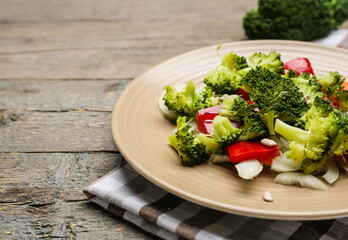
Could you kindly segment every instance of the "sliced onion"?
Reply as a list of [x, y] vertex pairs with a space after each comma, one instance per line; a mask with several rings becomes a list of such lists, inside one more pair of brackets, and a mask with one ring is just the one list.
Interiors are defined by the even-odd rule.
[[211, 163], [215, 164], [216, 163], [230, 162], [230, 159], [228, 155], [226, 154], [212, 154], [209, 159], [208, 162]]
[[287, 151], [280, 156], [277, 157], [272, 160], [271, 169], [277, 172], [290, 172], [299, 170], [301, 164], [300, 163], [296, 163], [291, 159], [287, 158]]
[[164, 102], [163, 97], [165, 93], [165, 92], [164, 90], [159, 99], [159, 106], [162, 112], [165, 117], [171, 120], [175, 120], [177, 119], [179, 115], [178, 114], [174, 112], [169, 110], [167, 106], [165, 104], [165, 100]]
[[275, 135], [271, 135], [270, 138], [271, 139], [277, 143], [277, 147], [278, 146], [280, 151], [284, 153], [285, 152], [289, 150], [289, 144], [287, 139], [276, 133]]
[[318, 178], [312, 175], [307, 175], [303, 173], [293, 172], [288, 172], [286, 173], [281, 173], [277, 175], [273, 181], [276, 183], [284, 185], [298, 185], [305, 188], [310, 188], [320, 190], [328, 190], [328, 185]]
[[263, 165], [257, 160], [256, 159], [252, 159], [250, 160], [244, 161], [237, 164], [235, 166], [240, 177], [247, 180], [251, 180], [257, 177], [263, 169]]
[[333, 161], [333, 159], [330, 159], [330, 160], [326, 162], [327, 171], [326, 172], [322, 177], [330, 184], [334, 183], [338, 178], [339, 176], [339, 170], [337, 165], [336, 162]]

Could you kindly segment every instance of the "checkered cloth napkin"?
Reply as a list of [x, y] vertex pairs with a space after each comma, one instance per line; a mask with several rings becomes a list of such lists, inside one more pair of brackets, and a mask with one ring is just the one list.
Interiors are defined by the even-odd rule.
[[[118, 167], [105, 176], [88, 186], [84, 191], [91, 201], [101, 206], [112, 213], [163, 239], [195, 239], [204, 240], [227, 239], [239, 239], [252, 240], [256, 239], [275, 240], [289, 239], [310, 240], [319, 239], [323, 240], [338, 239], [348, 239], [348, 218], [330, 220], [314, 221], [284, 221], [253, 218], [225, 213], [207, 208], [187, 201], [167, 192], [148, 181], [133, 169], [126, 161], [122, 160]], [[335, 46], [339, 46], [348, 48], [348, 30], [339, 30], [334, 32], [326, 38], [318, 40], [317, 42], [328, 45]]]

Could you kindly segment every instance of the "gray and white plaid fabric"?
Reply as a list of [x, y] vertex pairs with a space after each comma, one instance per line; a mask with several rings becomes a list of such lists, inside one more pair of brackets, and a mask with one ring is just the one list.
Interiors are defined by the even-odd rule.
[[[287, 239], [311, 240], [318, 239], [322, 240], [339, 239], [345, 240], [348, 239], [348, 218], [330, 220], [314, 221], [285, 221], [260, 219], [230, 214], [214, 210], [189, 202], [167, 192], [151, 183], [134, 170], [127, 162], [123, 161], [118, 167], [105, 176], [90, 185], [84, 191], [91, 201], [101, 206], [107, 210], [120, 217], [161, 238], [170, 240], [183, 239], [216, 240], [215, 239], [278, 240]], [[325, 39], [318, 41], [321, 43], [333, 46], [341, 45], [348, 48], [348, 30], [340, 30], [335, 32]]]

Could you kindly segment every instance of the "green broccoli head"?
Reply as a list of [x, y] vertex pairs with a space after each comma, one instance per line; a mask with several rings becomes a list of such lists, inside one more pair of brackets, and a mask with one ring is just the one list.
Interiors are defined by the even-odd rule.
[[259, 114], [256, 112], [252, 115], [248, 116], [244, 118], [244, 125], [242, 126], [242, 130], [243, 130], [242, 134], [239, 136], [238, 141], [249, 141], [260, 140], [269, 136], [268, 129], [267, 127], [261, 119]]
[[243, 130], [233, 126], [229, 119], [225, 117], [219, 115], [214, 118], [213, 123], [213, 129], [210, 135], [208, 134], [199, 134], [198, 139], [209, 149], [214, 153], [219, 154], [221, 154], [225, 152], [225, 148], [229, 145], [236, 141], [240, 135], [241, 135]]
[[248, 65], [245, 57], [243, 56], [239, 56], [231, 51], [223, 56], [221, 65], [226, 67], [232, 70], [239, 70], [248, 67]]
[[[243, 25], [245, 32], [249, 39], [278, 39], [301, 40], [308, 41], [326, 36], [329, 32], [336, 28], [340, 24], [336, 18], [336, 14], [335, 9], [338, 9], [339, 4], [336, 8], [329, 0], [304, 0], [300, 1], [286, 0], [258, 0], [258, 8], [251, 11], [246, 14], [243, 20]], [[347, 16], [344, 11], [336, 11], [342, 13], [339, 18], [341, 23]], [[336, 0], [339, 1], [347, 1], [345, 0]]]
[[180, 158], [183, 165], [188, 166], [192, 166], [200, 164], [205, 162], [210, 158], [211, 153], [207, 147], [198, 140], [198, 138], [194, 135], [192, 130], [190, 130], [191, 126], [186, 121], [186, 117], [179, 116], [177, 120], [177, 131], [172, 135], [168, 139], [170, 144], [178, 153]]
[[169, 110], [177, 113], [184, 116], [195, 117], [198, 111], [204, 107], [203, 99], [200, 95], [196, 93], [195, 85], [191, 79], [183, 90], [179, 91], [173, 86], [169, 85], [165, 87], [165, 93], [163, 98], [165, 103]]
[[215, 93], [210, 86], [205, 86], [203, 92], [202, 90], [199, 94], [202, 98], [203, 99], [203, 103], [204, 107], [202, 108], [207, 108], [218, 105], [221, 103], [219, 99], [222, 96]]
[[308, 104], [312, 103], [316, 97], [323, 98], [325, 97], [325, 93], [322, 90], [322, 86], [317, 80], [315, 76], [312, 76], [308, 73], [303, 73], [298, 76], [289, 78], [295, 83], [295, 84], [303, 94], [305, 99]]
[[203, 82], [208, 86], [212, 88], [213, 91], [217, 94], [232, 94], [238, 91], [239, 87], [239, 83], [241, 78], [235, 70], [231, 70], [231, 69], [225, 66], [220, 66], [208, 73], [208, 75], [204, 78]]
[[217, 94], [232, 94], [236, 92], [239, 88], [239, 83], [241, 78], [243, 77], [242, 72], [239, 72], [239, 70], [248, 67], [245, 57], [241, 57], [232, 52], [228, 53], [229, 54], [224, 55], [222, 59], [222, 63], [215, 69], [209, 72], [203, 81], [207, 86], [211, 87], [213, 91]]
[[317, 97], [306, 114], [305, 119], [306, 124], [304, 130], [288, 125], [277, 118], [275, 125], [275, 131], [284, 137], [289, 141], [289, 150], [288, 157], [292, 159], [297, 163], [301, 163], [301, 167], [304, 172], [309, 174], [320, 171], [325, 162], [335, 154], [337, 155], [341, 155], [348, 151], [348, 114], [344, 111], [339, 111], [333, 107], [329, 101]]
[[348, 19], [348, 0], [333, 0], [331, 1], [335, 14], [334, 13], [336, 25], [337, 26], [341, 25], [344, 21]]
[[246, 85], [250, 90], [249, 94], [251, 100], [260, 112], [260, 118], [266, 125], [270, 134], [274, 136], [274, 119], [279, 118], [287, 122], [293, 121], [299, 118], [307, 111], [308, 107], [307, 103], [303, 99], [303, 95], [296, 86], [290, 79], [282, 77], [281, 75], [264, 68], [258, 67], [257, 68], [250, 70], [242, 80], [242, 84]]
[[332, 100], [332, 97], [336, 95], [338, 91], [339, 91], [343, 88], [342, 85], [345, 79], [336, 71], [334, 72], [330, 72], [329, 75], [322, 76], [318, 79], [321, 85], [322, 85], [322, 89], [326, 92], [327, 96]]
[[343, 90], [339, 91], [336, 95], [336, 100], [338, 103], [340, 107], [340, 109], [348, 111], [348, 90]]
[[283, 73], [284, 67], [284, 65], [281, 59], [281, 55], [278, 53], [273, 51], [268, 54], [268, 55], [264, 53], [260, 52], [252, 54], [252, 55], [248, 58], [250, 66], [254, 68], [258, 66], [265, 68], [273, 72], [279, 73]]
[[248, 102], [243, 99], [240, 95], [232, 95], [228, 97], [228, 98], [224, 100], [222, 104], [222, 108], [220, 111], [219, 115], [226, 117], [236, 122], [240, 125], [244, 125], [244, 119], [246, 116], [250, 116], [255, 112], [254, 108], [250, 106]]

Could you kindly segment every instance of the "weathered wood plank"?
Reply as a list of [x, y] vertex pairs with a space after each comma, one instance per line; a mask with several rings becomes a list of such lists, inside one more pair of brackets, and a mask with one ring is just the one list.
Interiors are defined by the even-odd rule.
[[127, 238], [151, 239], [151, 236], [128, 224], [121, 220], [104, 213], [101, 209], [92, 204], [89, 204], [82, 192], [83, 188], [124, 162], [120, 154], [108, 153], [34, 153], [28, 154], [19, 153], [6, 154], [2, 153], [0, 157], [0, 239], [35, 239], [44, 237], [71, 238], [75, 239], [92, 238], [100, 236], [116, 239]]
[[77, 0], [53, 0], [49, 1], [41, 0], [31, 0], [30, 2], [25, 0], [1, 0], [0, 3], [2, 11], [0, 11], [0, 19], [7, 22], [32, 21], [73, 20], [77, 19], [100, 20], [129, 19], [144, 19], [142, 20], [155, 19], [180, 18], [182, 17], [194, 19], [199, 14], [203, 14], [207, 17], [220, 17], [229, 18], [235, 9], [245, 6], [255, 7], [257, 0], [232, 1], [224, 0], [205, 0], [204, 3], [199, 0], [178, 0], [174, 2], [170, 0], [149, 0], [145, 1], [133, 0], [125, 1], [99, 0], [97, 4], [94, 0], [85, 0], [81, 1]]
[[76, 110], [99, 111], [111, 111], [118, 97], [125, 88], [131, 81], [129, 80], [111, 80], [107, 81], [103, 80], [97, 80], [85, 81], [81, 80], [75, 81], [58, 81], [44, 80], [40, 81], [30, 80], [20, 80], [16, 81], [0, 81], [0, 110], [19, 110], [42, 111], [67, 111]]
[[[50, 78], [54, 79], [71, 78], [112, 78], [125, 79], [134, 78], [152, 66], [181, 53], [209, 45], [245, 39], [242, 27], [242, 19], [245, 12], [253, 7], [252, 1], [224, 1], [207, 1], [205, 5], [195, 1], [183, 1], [174, 4], [164, 1], [159, 6], [165, 6], [159, 17], [143, 8], [132, 8], [134, 2], [122, 3], [132, 12], [123, 19], [108, 21], [82, 21], [78, 20], [60, 21], [23, 22], [13, 23], [4, 22], [0, 24], [0, 75], [0, 79], [27, 78]], [[61, 6], [65, 10], [63, 2]]]
[[4, 111], [0, 113], [0, 152], [65, 152], [116, 151], [117, 149], [112, 139], [110, 127], [110, 112], [86, 112], [82, 111], [62, 112], [38, 112]]

